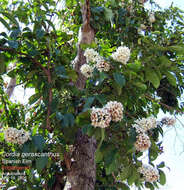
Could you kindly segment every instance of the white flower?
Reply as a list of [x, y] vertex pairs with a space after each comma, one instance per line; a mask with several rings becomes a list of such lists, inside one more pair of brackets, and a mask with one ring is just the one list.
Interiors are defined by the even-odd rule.
[[19, 137], [17, 139], [17, 143], [21, 145], [22, 144], [23, 144], [29, 140], [30, 138], [31, 140], [30, 135], [30, 133], [22, 129], [20, 130], [19, 131]]
[[22, 145], [23, 144], [30, 139], [30, 133], [25, 131], [24, 129], [19, 130], [15, 128], [10, 127], [4, 131], [5, 142], [6, 141], [14, 144], [18, 144]]
[[101, 72], [104, 71], [108, 72], [110, 70], [110, 66], [104, 59], [100, 57], [97, 61], [97, 64], [94, 66], [98, 69], [97, 70]]
[[149, 17], [149, 21], [150, 23], [154, 23], [156, 21], [154, 13], [150, 13]]
[[137, 170], [142, 174], [143, 174], [144, 180], [147, 182], [152, 182], [150, 183], [157, 181], [159, 178], [159, 173], [157, 169], [152, 167], [151, 165], [144, 165]]
[[87, 64], [83, 64], [80, 69], [81, 73], [87, 78], [92, 77], [93, 72], [94, 68], [91, 66]]
[[109, 111], [108, 113], [107, 109], [103, 108], [94, 108], [93, 106], [91, 114], [91, 124], [95, 127], [99, 127], [104, 128], [108, 127], [111, 121], [111, 117]]
[[99, 56], [98, 51], [97, 53], [94, 49], [88, 48], [87, 48], [84, 53], [85, 58], [86, 56], [87, 63], [91, 62], [95, 63]]
[[146, 131], [157, 127], [156, 119], [152, 117], [148, 117], [150, 118], [143, 118], [135, 121], [136, 124], [139, 125], [146, 133]]
[[151, 142], [148, 135], [144, 133], [141, 133], [137, 135], [135, 144], [134, 145], [137, 151], [143, 152], [149, 149], [151, 145]]
[[107, 103], [105, 107], [107, 109], [111, 116], [112, 121], [113, 121], [117, 122], [122, 120], [123, 114], [123, 105], [119, 102], [115, 101], [111, 101]]
[[132, 127], [135, 128], [137, 134], [144, 133], [145, 133], [145, 130], [143, 128], [136, 124], [133, 124]]
[[113, 59], [124, 64], [126, 64], [128, 61], [130, 57], [130, 49], [129, 48], [124, 46], [119, 46], [121, 47], [118, 47], [114, 53], [111, 54], [113, 55], [111, 55]]

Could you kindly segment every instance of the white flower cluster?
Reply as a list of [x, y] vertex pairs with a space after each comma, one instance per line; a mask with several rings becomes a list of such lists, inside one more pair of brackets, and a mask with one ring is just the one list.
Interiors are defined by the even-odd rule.
[[130, 49], [128, 47], [124, 46], [119, 46], [121, 47], [118, 47], [114, 53], [111, 54], [113, 55], [111, 55], [113, 59], [124, 64], [126, 64], [128, 61], [130, 57]]
[[116, 101], [110, 101], [102, 108], [92, 108], [91, 117], [91, 122], [94, 127], [98, 127], [105, 128], [109, 126], [111, 121], [115, 121], [116, 122], [121, 121], [121, 120], [123, 116], [123, 108], [122, 104]]
[[149, 130], [157, 127], [156, 119], [154, 117], [150, 117], [148, 118], [143, 118], [135, 121], [136, 124], [141, 128], [142, 128], [142, 130], [146, 132], [147, 131]]
[[112, 121], [117, 122], [122, 120], [123, 114], [123, 107], [121, 103], [116, 101], [111, 101], [107, 103], [105, 107], [107, 109], [111, 116]]
[[94, 49], [90, 48], [87, 48], [84, 53], [85, 58], [86, 56], [87, 63], [91, 62], [95, 63], [97, 59], [98, 61], [99, 57], [98, 51], [97, 53]]
[[81, 73], [87, 78], [92, 77], [93, 72], [94, 68], [91, 66], [87, 64], [83, 64], [80, 69]]
[[97, 70], [101, 72], [104, 71], [108, 72], [110, 69], [110, 65], [104, 60], [102, 59], [98, 61], [97, 62], [95, 66], [97, 69]]
[[134, 145], [137, 151], [143, 152], [149, 149], [151, 145], [151, 142], [148, 135], [145, 133], [139, 133], [136, 138], [136, 141]]
[[[80, 69], [82, 74], [88, 78], [92, 76], [92, 74], [88, 75], [86, 72], [86, 70], [90, 70], [91, 72], [92, 73], [95, 67], [98, 71], [103, 72], [101, 71], [105, 71], [108, 72], [110, 69], [110, 65], [103, 59], [104, 58], [100, 56], [95, 50], [91, 48], [87, 48], [84, 53], [84, 55], [86, 58], [87, 63], [93, 62], [91, 63], [97, 63], [93, 66], [89, 66], [91, 65], [85, 64], [84, 63], [85, 67], [85, 70], [82, 65]], [[88, 65], [88, 67], [86, 66]]]
[[31, 139], [30, 137], [30, 133], [26, 131], [23, 129], [19, 130], [15, 128], [10, 127], [4, 131], [4, 133], [5, 141], [15, 144], [23, 145], [21, 144], [23, 144], [30, 139]]
[[164, 125], [171, 126], [175, 125], [176, 121], [174, 118], [166, 117], [164, 117], [161, 121]]
[[134, 145], [137, 151], [139, 151], [143, 152], [149, 149], [151, 145], [151, 142], [148, 135], [145, 133], [149, 130], [157, 127], [156, 119], [152, 117], [148, 117], [150, 118], [143, 118], [135, 121], [136, 125], [135, 123], [133, 126], [135, 129], [137, 134], [136, 141]]
[[111, 121], [111, 117], [109, 111], [108, 113], [107, 109], [101, 108], [93, 108], [95, 107], [92, 108], [91, 117], [92, 125], [95, 127], [99, 127], [104, 128], [108, 127]]
[[157, 169], [152, 167], [151, 165], [144, 165], [137, 170], [142, 174], [143, 174], [144, 180], [147, 182], [152, 182], [150, 183], [157, 181], [159, 178], [159, 173]]

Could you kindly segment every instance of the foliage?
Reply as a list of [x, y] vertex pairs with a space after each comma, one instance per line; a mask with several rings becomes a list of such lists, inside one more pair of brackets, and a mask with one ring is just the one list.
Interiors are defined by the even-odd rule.
[[[46, 183], [50, 189], [54, 186], [58, 174], [66, 175], [67, 168], [64, 162], [64, 155], [69, 152], [74, 142], [75, 134], [78, 128], [82, 128], [82, 132], [95, 137], [100, 145], [96, 153], [97, 173], [96, 190], [128, 189], [134, 183], [140, 190], [145, 186], [151, 190], [165, 184], [165, 174], [159, 168], [160, 179], [153, 183], [144, 182], [138, 170], [142, 164], [141, 159], [142, 153], [136, 151], [134, 145], [136, 138], [136, 132], [132, 129], [132, 125], [136, 119], [151, 116], [157, 116], [159, 109], [174, 114], [183, 113], [184, 109], [178, 100], [183, 92], [183, 56], [184, 52], [183, 41], [183, 16], [181, 10], [172, 6], [168, 9], [162, 10], [158, 8], [154, 2], [150, 0], [156, 20], [153, 24], [149, 22], [149, 11], [138, 1], [133, 1], [132, 4], [125, 0], [123, 5], [119, 0], [97, 0], [91, 1], [91, 25], [95, 30], [96, 43], [90, 46], [96, 49], [112, 67], [109, 72], [94, 71], [93, 76], [86, 81], [86, 88], [81, 91], [74, 86], [77, 76], [71, 64], [75, 57], [77, 52], [78, 31], [82, 23], [79, 1], [71, 0], [66, 0], [66, 8], [59, 9], [61, 1], [43, 0], [13, 1], [12, 5], [9, 1], [0, 0], [0, 22], [4, 27], [0, 34], [0, 80], [1, 84], [0, 93], [1, 100], [0, 107], [2, 111], [0, 120], [3, 127], [23, 128], [31, 133], [32, 138], [22, 146], [6, 143], [1, 132], [0, 136], [0, 159], [3, 159], [4, 154], [12, 152], [29, 153], [58, 153], [59, 157], [53, 154], [44, 157], [30, 156], [25, 158], [31, 161], [30, 168], [26, 170], [26, 179], [21, 180], [17, 177], [13, 179], [8, 178], [7, 187], [16, 185], [22, 189], [44, 189]], [[122, 103], [124, 108], [124, 115], [121, 122], [113, 123], [101, 134], [101, 129], [92, 127], [90, 119], [90, 107], [103, 107], [108, 101], [117, 101]], [[29, 105], [23, 105], [11, 102], [5, 94], [5, 75], [17, 78], [17, 85], [23, 84], [25, 88], [35, 88], [35, 94], [29, 98]], [[149, 151], [149, 164], [154, 165], [154, 160], [162, 153], [161, 142], [157, 139], [162, 132], [162, 127], [148, 131], [152, 145]], [[131, 49], [131, 57], [127, 64], [123, 65], [113, 60], [110, 56], [121, 43]], [[146, 25], [146, 29], [139, 32], [141, 24]], [[16, 62], [16, 67], [9, 69], [10, 64]], [[9, 157], [5, 159], [13, 160], [22, 158]], [[161, 168], [161, 164], [155, 167]], [[66, 182], [63, 177], [63, 184]]]

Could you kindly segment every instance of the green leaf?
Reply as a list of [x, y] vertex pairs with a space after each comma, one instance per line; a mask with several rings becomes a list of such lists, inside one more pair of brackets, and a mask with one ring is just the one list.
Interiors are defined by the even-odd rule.
[[84, 112], [83, 112], [79, 114], [76, 118], [76, 121], [77, 125], [81, 126], [90, 124], [90, 111], [89, 110]]
[[158, 88], [160, 84], [160, 80], [159, 77], [154, 69], [148, 68], [147, 68], [145, 72], [146, 78], [146, 80], [152, 83], [155, 88]]
[[95, 153], [95, 162], [98, 163], [103, 159], [103, 155], [101, 151], [99, 150], [98, 149]]
[[32, 139], [33, 143], [34, 143], [36, 148], [38, 149], [36, 150], [43, 151], [45, 145], [45, 141], [44, 137], [40, 135], [35, 135], [37, 136], [33, 136]]
[[3, 61], [2, 63], [0, 59], [0, 74], [2, 74], [6, 72], [6, 66], [4, 62]]
[[0, 141], [2, 142], [4, 139], [4, 133], [0, 133]]
[[14, 24], [18, 27], [19, 27], [19, 24], [15, 18], [15, 17], [8, 13], [3, 11], [0, 11], [1, 15], [2, 14], [6, 17]]
[[114, 15], [111, 9], [105, 7], [104, 10], [105, 10], [104, 15], [105, 13], [105, 18], [106, 20], [111, 22], [111, 27], [113, 24], [113, 17]]
[[67, 76], [74, 82], [76, 82], [78, 77], [78, 76], [75, 70], [67, 70]]
[[39, 172], [43, 170], [47, 164], [48, 162], [48, 157], [40, 157], [36, 159], [36, 167]]
[[62, 121], [64, 117], [60, 112], [56, 112], [56, 119], [60, 121]]
[[33, 95], [29, 98], [29, 104], [31, 105], [35, 103], [40, 97], [41, 96], [40, 93], [37, 93]]
[[165, 162], [161, 162], [157, 167], [157, 168], [161, 168], [165, 167]]
[[39, 40], [40, 39], [44, 36], [45, 32], [45, 31], [41, 29], [37, 29], [36, 32], [36, 36]]
[[184, 54], [184, 47], [182, 46], [170, 46], [168, 49], [168, 50], [173, 51], [180, 54]]
[[142, 65], [141, 62], [140, 62], [136, 60], [134, 63], [128, 63], [127, 66], [128, 68], [136, 72], [137, 72], [141, 69]]
[[144, 83], [140, 82], [134, 82], [133, 85], [134, 85], [140, 89], [144, 91], [148, 88], [147, 87]]
[[85, 111], [91, 107], [89, 106], [91, 106], [95, 99], [95, 97], [88, 97], [85, 102], [84, 109], [83, 111]]
[[64, 117], [62, 121], [62, 126], [65, 127], [73, 126], [75, 122], [75, 118], [74, 118], [73, 114], [70, 113], [66, 113], [65, 115], [64, 113]]
[[16, 39], [21, 32], [20, 29], [16, 29], [12, 31], [10, 35], [11, 38]]
[[153, 184], [152, 184], [148, 182], [146, 182], [145, 185], [145, 187], [151, 189], [149, 190], [154, 190], [154, 188]]
[[63, 66], [57, 66], [55, 69], [56, 75], [62, 78], [68, 78], [67, 74], [66, 73], [65, 67]]
[[165, 173], [161, 170], [159, 170], [160, 178], [159, 182], [161, 185], [165, 185], [166, 183], [166, 177]]
[[101, 94], [97, 95], [95, 97], [99, 102], [100, 103], [103, 105], [105, 105], [107, 103], [105, 95]]
[[7, 41], [8, 44], [11, 48], [16, 49], [17, 49], [19, 44], [17, 43], [19, 42], [12, 40]]
[[160, 64], [161, 68], [162, 69], [168, 69], [172, 64], [172, 63], [166, 56], [162, 56], [158, 58], [158, 61], [161, 62], [161, 66]]
[[8, 23], [2, 18], [0, 16], [0, 21], [10, 32], [10, 27]]
[[175, 87], [177, 86], [176, 79], [174, 75], [169, 72], [166, 72], [165, 74], [170, 84]]
[[128, 187], [129, 186], [124, 183], [118, 183], [118, 187], [122, 189], [123, 190], [130, 190], [130, 188]]
[[128, 178], [131, 173], [131, 169], [130, 166], [125, 166], [122, 171], [120, 175], [121, 182], [122, 181], [123, 181]]
[[116, 72], [118, 73], [113, 73], [113, 76], [116, 83], [121, 87], [125, 86], [126, 81], [124, 76], [120, 73]]
[[[114, 172], [118, 170], [119, 166], [118, 160], [117, 162], [118, 153], [112, 152], [114, 153], [112, 161], [110, 164], [111, 165], [106, 165], [106, 174], [109, 175], [113, 173], [111, 172]], [[104, 157], [105, 159], [105, 156]]]

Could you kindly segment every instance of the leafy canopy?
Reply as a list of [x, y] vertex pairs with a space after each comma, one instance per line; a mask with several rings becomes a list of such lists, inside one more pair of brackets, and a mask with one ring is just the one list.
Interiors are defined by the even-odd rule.
[[[141, 157], [144, 153], [136, 151], [134, 144], [136, 140], [136, 131], [131, 127], [137, 118], [146, 118], [152, 115], [156, 117], [160, 109], [171, 114], [179, 114], [184, 112], [183, 103], [178, 101], [183, 92], [183, 56], [184, 52], [183, 41], [183, 16], [181, 10], [172, 6], [168, 9], [161, 10], [154, 2], [150, 0], [151, 10], [146, 9], [143, 4], [135, 0], [131, 3], [126, 0], [122, 2], [115, 0], [91, 0], [91, 25], [94, 29], [96, 41], [91, 45], [82, 48], [94, 48], [112, 66], [109, 72], [94, 71], [93, 77], [86, 80], [86, 88], [81, 91], [76, 88], [74, 84], [77, 79], [77, 74], [71, 64], [77, 53], [78, 32], [82, 22], [79, 1], [71, 0], [66, 0], [66, 7], [61, 9], [63, 1], [43, 0], [32, 0], [24, 1], [18, 0], [11, 2], [0, 0], [0, 22], [3, 27], [0, 34], [0, 93], [1, 98], [0, 107], [2, 111], [0, 120], [2, 128], [11, 127], [19, 129], [24, 129], [31, 132], [32, 139], [21, 146], [4, 141], [4, 135], [0, 132], [0, 160], [4, 159], [5, 153], [17, 152], [22, 153], [59, 153], [59, 157], [54, 155], [41, 157], [30, 156], [26, 158], [31, 160], [30, 168], [25, 170], [27, 178], [21, 181], [18, 177], [12, 178], [5, 178], [7, 188], [15, 185], [23, 189], [44, 189], [46, 184], [52, 189], [58, 174], [65, 176], [67, 171], [64, 160], [65, 152], [69, 153], [74, 141], [77, 130], [81, 128], [83, 132], [90, 136], [94, 136], [100, 145], [96, 153], [97, 173], [96, 189], [123, 189], [128, 190], [130, 186], [134, 184], [141, 189], [145, 186], [151, 190], [165, 184], [165, 175], [160, 168], [164, 167], [164, 162], [156, 166], [159, 170], [160, 178], [158, 182], [150, 183], [144, 181], [138, 169], [142, 164]], [[91, 126], [90, 110], [93, 106], [101, 108], [110, 101], [116, 101], [121, 102], [124, 108], [123, 119], [119, 122], [112, 122], [110, 126], [104, 130]], [[5, 92], [5, 78], [6, 74], [11, 78], [16, 77], [17, 85], [22, 85], [26, 88], [35, 88], [35, 94], [29, 98], [28, 106], [17, 103], [12, 103], [8, 98]], [[154, 165], [154, 161], [162, 152], [162, 143], [158, 138], [162, 131], [162, 126], [159, 126], [148, 133], [152, 145], [148, 151], [149, 164]], [[124, 65], [111, 59], [111, 54], [122, 44], [130, 48], [131, 52], [130, 60]], [[155, 14], [155, 22], [150, 23], [149, 16], [151, 11]], [[19, 158], [9, 156], [5, 159], [14, 160]], [[146, 28], [140, 31], [141, 24], [145, 24]], [[14, 67], [10, 69], [11, 63], [17, 63]], [[65, 177], [61, 183], [65, 184]], [[116, 183], [112, 175], [117, 179]]]

